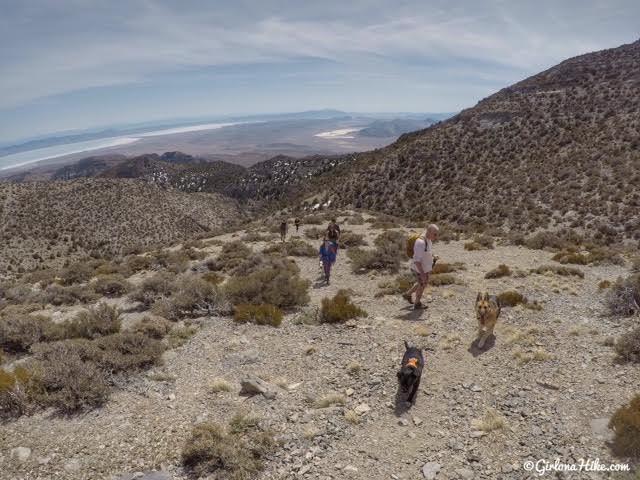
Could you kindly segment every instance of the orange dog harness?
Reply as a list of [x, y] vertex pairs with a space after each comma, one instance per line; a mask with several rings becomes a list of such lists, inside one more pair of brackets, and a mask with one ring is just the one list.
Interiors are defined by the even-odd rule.
[[418, 359], [416, 358], [410, 358], [407, 362], [407, 366], [408, 366], [412, 368], [417, 368], [418, 366]]

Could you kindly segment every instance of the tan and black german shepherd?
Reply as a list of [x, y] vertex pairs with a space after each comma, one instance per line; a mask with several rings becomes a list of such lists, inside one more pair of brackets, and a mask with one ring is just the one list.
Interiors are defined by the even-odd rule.
[[490, 295], [486, 292], [482, 293], [479, 292], [476, 299], [475, 306], [475, 310], [478, 321], [478, 335], [479, 339], [478, 344], [478, 348], [482, 349], [486, 341], [493, 333], [494, 328], [501, 311], [500, 303], [498, 297], [494, 295]]

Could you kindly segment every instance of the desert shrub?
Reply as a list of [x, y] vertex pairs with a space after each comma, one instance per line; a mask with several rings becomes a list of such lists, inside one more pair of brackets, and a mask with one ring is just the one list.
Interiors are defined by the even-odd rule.
[[340, 235], [339, 244], [341, 248], [349, 248], [367, 245], [366, 241], [364, 239], [364, 235], [352, 232], [346, 231], [342, 231]]
[[404, 257], [405, 253], [405, 246], [406, 236], [401, 232], [392, 230], [388, 230], [380, 234], [374, 241], [376, 247], [372, 250], [364, 250], [357, 247], [348, 250], [347, 254], [351, 261], [352, 269], [354, 273], [363, 273], [372, 270], [384, 270], [390, 272], [397, 272]]
[[432, 273], [433, 274], [450, 273], [462, 270], [466, 270], [465, 269], [464, 263], [460, 262], [448, 263], [444, 263], [438, 262], [433, 266]]
[[374, 295], [377, 297], [388, 295], [400, 294], [406, 292], [415, 282], [415, 276], [411, 273], [405, 273], [397, 276], [392, 280], [383, 281], [378, 284], [380, 290]]
[[99, 275], [91, 285], [91, 286], [96, 293], [109, 297], [118, 297], [124, 295], [130, 290], [131, 286], [121, 274], [109, 274], [107, 275]]
[[471, 251], [475, 250], [492, 249], [494, 248], [493, 238], [489, 236], [485, 235], [475, 235], [471, 241], [464, 244], [464, 249]]
[[278, 308], [272, 305], [264, 304], [260, 305], [244, 304], [234, 306], [234, 321], [241, 323], [251, 322], [260, 325], [270, 325], [276, 327], [280, 326], [283, 318], [283, 312]]
[[317, 250], [308, 243], [298, 239], [289, 239], [287, 242], [273, 243], [264, 248], [263, 253], [278, 253], [284, 255], [308, 257], [313, 257], [319, 254]]
[[603, 290], [611, 287], [612, 283], [608, 280], [601, 280], [598, 284], [598, 288], [601, 290]]
[[61, 337], [56, 339], [84, 338], [88, 339], [92, 339], [118, 332], [121, 326], [120, 315], [117, 308], [101, 303], [96, 306], [80, 312], [71, 320], [63, 324], [55, 325], [62, 328]]
[[224, 244], [217, 258], [207, 263], [208, 268], [213, 271], [233, 272], [236, 267], [241, 264], [252, 254], [252, 250], [244, 242], [236, 240]]
[[0, 419], [5, 419], [22, 415], [27, 412], [33, 399], [33, 395], [38, 391], [39, 387], [38, 379], [27, 369], [21, 366], [17, 366], [10, 372], [0, 368]]
[[26, 284], [34, 284], [39, 283], [41, 288], [45, 288], [56, 280], [56, 274], [57, 272], [53, 269], [46, 269], [42, 270], [37, 270], [26, 275], [22, 278], [22, 282]]
[[245, 431], [236, 433], [231, 433], [218, 424], [209, 422], [196, 425], [182, 450], [181, 456], [183, 465], [197, 477], [209, 475], [214, 478], [233, 480], [247, 480], [256, 476], [263, 468], [262, 458], [275, 449], [276, 444], [271, 435], [266, 432]]
[[575, 267], [560, 266], [554, 265], [543, 265], [535, 269], [531, 269], [530, 272], [538, 274], [544, 275], [548, 273], [554, 273], [563, 276], [576, 276], [584, 279], [584, 273], [579, 269]]
[[[190, 252], [183, 250], [176, 251], [158, 250], [147, 255], [151, 258], [151, 263], [150, 268], [156, 270], [164, 269], [174, 273], [181, 273], [187, 270], [191, 259]], [[199, 258], [197, 254], [195, 258]]]
[[248, 304], [270, 304], [282, 308], [307, 304], [309, 300], [308, 291], [310, 282], [299, 277], [299, 269], [293, 261], [283, 257], [269, 256], [251, 258], [248, 262], [239, 269], [241, 273], [230, 278], [224, 286], [224, 290], [233, 305]]
[[52, 323], [48, 318], [28, 315], [12, 315], [0, 319], [0, 347], [7, 352], [16, 353], [23, 353], [28, 352], [31, 346], [45, 339], [51, 327]]
[[51, 284], [40, 294], [39, 301], [44, 304], [49, 303], [54, 306], [67, 305], [73, 305], [79, 303], [90, 303], [96, 300], [100, 296], [86, 287], [77, 285], [67, 286], [67, 287], [56, 284]]
[[512, 273], [510, 269], [507, 265], [503, 264], [501, 264], [496, 268], [491, 270], [485, 274], [485, 278], [488, 279], [499, 278], [507, 276], [510, 276]]
[[609, 426], [614, 432], [613, 449], [616, 454], [620, 456], [627, 456], [635, 458], [640, 458], [640, 395], [635, 395], [627, 405], [623, 405], [614, 413], [609, 422]]
[[397, 228], [402, 226], [402, 221], [398, 218], [391, 215], [381, 214], [376, 217], [372, 217], [366, 221], [370, 223], [371, 228], [378, 229], [388, 229]]
[[505, 306], [512, 307], [521, 304], [527, 303], [527, 298], [519, 292], [515, 290], [509, 290], [499, 294], [498, 297], [501, 306]]
[[175, 288], [174, 279], [175, 281], [175, 274], [168, 272], [159, 272], [145, 279], [129, 296], [129, 300], [142, 302], [145, 306], [149, 306], [159, 299], [170, 296]]
[[166, 339], [169, 348], [176, 348], [181, 346], [185, 344], [191, 337], [197, 333], [198, 329], [198, 325], [186, 325], [182, 326], [176, 325], [170, 331]]
[[322, 216], [316, 215], [306, 215], [301, 221], [303, 224], [318, 225], [322, 224], [325, 220]]
[[615, 345], [615, 350], [621, 361], [640, 363], [640, 327], [636, 327], [636, 328], [627, 333], [620, 336]]
[[464, 245], [464, 249], [470, 251], [482, 250], [483, 248], [480, 244], [476, 242], [470, 241], [471, 242], [466, 242]]
[[321, 302], [320, 319], [322, 323], [342, 323], [350, 319], [367, 316], [366, 312], [352, 303], [348, 292], [344, 290], [339, 290], [333, 298], [323, 298]]
[[87, 282], [93, 275], [94, 270], [89, 263], [85, 261], [76, 262], [62, 269], [58, 274], [59, 281], [65, 286]]
[[96, 363], [101, 369], [109, 373], [114, 373], [142, 369], [157, 364], [165, 348], [160, 341], [139, 333], [131, 332], [123, 332], [101, 337], [91, 342], [95, 348], [89, 348], [89, 359]]
[[618, 278], [609, 291], [607, 297], [607, 304], [611, 314], [616, 315], [628, 316], [640, 312], [640, 274], [634, 274], [626, 278]]
[[154, 339], [163, 339], [169, 332], [174, 324], [163, 317], [145, 317], [135, 324], [135, 326], [130, 330], [134, 333], [138, 333]]
[[249, 231], [243, 236], [239, 239], [243, 242], [266, 242], [270, 241], [274, 238], [273, 235], [264, 235], [254, 231]]
[[208, 272], [203, 274], [201, 278], [205, 281], [212, 284], [213, 285], [218, 285], [222, 283], [224, 281], [225, 277], [221, 275], [216, 272]]
[[124, 268], [131, 272], [137, 272], [150, 269], [153, 263], [153, 257], [144, 255], [131, 255], [126, 257], [123, 263]]
[[525, 239], [524, 242], [525, 246], [531, 249], [540, 249], [559, 250], [566, 247], [568, 245], [579, 245], [584, 242], [584, 238], [577, 232], [571, 229], [562, 229], [557, 231], [541, 231]]
[[24, 284], [10, 285], [5, 284], [0, 291], [1, 297], [11, 304], [37, 303], [42, 301], [37, 292], [29, 285]]
[[66, 348], [65, 342], [57, 342], [42, 355], [38, 356], [38, 365], [41, 372], [40, 381], [44, 392], [39, 399], [39, 403], [48, 406], [53, 406], [59, 411], [65, 413], [72, 413], [83, 409], [97, 407], [103, 405], [108, 398], [109, 392], [108, 386], [104, 375], [94, 363], [84, 361], [75, 348]]
[[161, 299], [154, 304], [152, 310], [156, 314], [173, 321], [188, 317], [196, 317], [211, 314], [225, 309], [226, 307], [222, 293], [216, 286], [200, 278], [187, 275], [183, 275], [175, 280], [176, 291], [172, 293], [170, 297]]
[[556, 261], [562, 264], [572, 264], [587, 265], [589, 262], [589, 256], [578, 252], [558, 252], [551, 258]]
[[361, 225], [365, 222], [364, 218], [361, 214], [357, 213], [345, 219], [345, 222], [352, 225]]
[[315, 240], [319, 240], [323, 238], [327, 230], [315, 227], [310, 227], [312, 228], [307, 228], [304, 233], [307, 238]]
[[445, 273], [439, 274], [431, 274], [429, 277], [429, 284], [435, 287], [457, 284], [461, 282], [453, 275]]

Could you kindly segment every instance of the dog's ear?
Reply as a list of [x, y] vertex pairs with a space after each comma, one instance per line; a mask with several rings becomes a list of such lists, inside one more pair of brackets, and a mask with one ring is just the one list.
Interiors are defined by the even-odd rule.
[[399, 380], [402, 376], [402, 370], [398, 370], [397, 373], [397, 377]]
[[480, 292], [478, 292], [476, 300], [476, 302], [478, 302], [482, 300], [482, 293]]
[[489, 300], [489, 296], [488, 292], [484, 292], [483, 299], [484, 301], [488, 301]]
[[411, 349], [411, 347], [407, 340], [404, 340], [405, 349], [408, 350], [410, 347]]

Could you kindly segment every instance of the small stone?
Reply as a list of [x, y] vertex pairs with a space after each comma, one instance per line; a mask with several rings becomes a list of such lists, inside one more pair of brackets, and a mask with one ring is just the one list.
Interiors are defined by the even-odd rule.
[[80, 462], [76, 459], [72, 459], [64, 465], [64, 469], [69, 472], [78, 472], [81, 470], [81, 466]]
[[371, 407], [370, 407], [365, 403], [359, 405], [353, 410], [359, 415], [363, 415], [370, 411], [371, 411]]
[[414, 416], [412, 419], [415, 426], [420, 426], [423, 422], [423, 420], [421, 418], [417, 417]]
[[172, 393], [167, 396], [167, 398], [170, 402], [171, 401], [175, 400], [176, 397], [174, 393]]
[[473, 384], [470, 388], [471, 391], [474, 392], [481, 392], [482, 390], [483, 389], [479, 386], [475, 384]]
[[352, 388], [347, 388], [345, 392], [346, 395], [348, 396], [352, 396], [355, 392], [356, 391]]
[[276, 397], [276, 392], [270, 388], [269, 384], [263, 380], [257, 377], [248, 377], [248, 378], [241, 380], [241, 389], [240, 394], [251, 395], [262, 394], [265, 398], [272, 399]]
[[470, 433], [470, 437], [473, 438], [480, 438], [486, 435], [487, 435], [487, 433], [483, 431], [473, 431]]
[[455, 470], [459, 477], [465, 480], [472, 480], [474, 477], [474, 473], [472, 470], [464, 468], [460, 468]]
[[613, 432], [608, 428], [609, 419], [605, 418], [597, 418], [592, 420], [591, 420], [590, 424], [593, 434], [605, 440], [613, 440]]
[[23, 462], [27, 460], [31, 455], [31, 449], [27, 447], [17, 447], [12, 449], [11, 448], [10, 455], [12, 458], [16, 458], [19, 462]]
[[306, 473], [311, 469], [311, 465], [310, 464], [306, 464], [308, 465], [305, 465], [298, 470], [298, 474], [300, 475], [304, 475]]
[[537, 380], [536, 383], [541, 387], [553, 390], [559, 390], [560, 388], [560, 386], [556, 384], [547, 381], [543, 381]]
[[355, 466], [349, 465], [348, 465], [343, 468], [343, 471], [351, 473], [357, 473], [358, 471], [358, 470]]
[[297, 383], [291, 384], [287, 386], [287, 390], [292, 391], [297, 389], [302, 383], [303, 382], [299, 382]]
[[409, 425], [409, 421], [407, 419], [403, 418], [402, 418], [398, 420], [398, 424], [401, 426], [407, 426]]
[[441, 468], [441, 465], [435, 462], [428, 462], [422, 467], [422, 471], [423, 475], [426, 480], [434, 480]]

